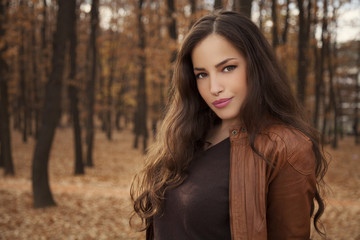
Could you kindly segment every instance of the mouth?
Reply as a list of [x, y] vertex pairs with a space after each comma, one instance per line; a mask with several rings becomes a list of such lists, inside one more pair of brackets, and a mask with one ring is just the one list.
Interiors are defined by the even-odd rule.
[[222, 108], [226, 106], [231, 102], [232, 98], [232, 97], [230, 98], [225, 98], [217, 100], [212, 103], [216, 108]]

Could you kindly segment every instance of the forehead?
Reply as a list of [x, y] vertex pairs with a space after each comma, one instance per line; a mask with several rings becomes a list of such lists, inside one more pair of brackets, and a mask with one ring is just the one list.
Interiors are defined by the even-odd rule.
[[211, 34], [198, 43], [194, 48], [191, 54], [193, 65], [211, 64], [216, 63], [222, 61], [226, 58], [237, 58], [242, 57], [242, 54], [236, 49], [232, 43], [222, 36], [217, 34]]

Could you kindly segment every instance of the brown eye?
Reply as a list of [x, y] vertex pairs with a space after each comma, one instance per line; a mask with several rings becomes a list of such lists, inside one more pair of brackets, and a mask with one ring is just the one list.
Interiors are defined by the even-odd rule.
[[226, 72], [230, 72], [234, 70], [237, 66], [233, 65], [229, 66], [224, 67], [223, 71]]
[[196, 73], [196, 78], [199, 79], [205, 78], [207, 75], [206, 73], [198, 73], [197, 75]]

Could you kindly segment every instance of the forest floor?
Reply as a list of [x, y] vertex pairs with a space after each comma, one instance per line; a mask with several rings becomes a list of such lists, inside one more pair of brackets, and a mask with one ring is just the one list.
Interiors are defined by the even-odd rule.
[[[49, 167], [50, 185], [57, 206], [41, 209], [33, 209], [31, 181], [31, 164], [35, 142], [31, 137], [26, 144], [22, 142], [21, 134], [17, 132], [12, 132], [12, 141], [13, 157], [16, 173], [15, 177], [3, 176], [3, 169], [0, 169], [0, 239], [60, 239], [120, 239], [127, 240], [144, 239], [144, 233], [139, 233], [129, 227], [129, 217], [132, 209], [129, 194], [129, 189], [133, 176], [143, 166], [143, 157], [140, 151], [132, 148], [133, 136], [130, 130], [114, 133], [112, 141], [108, 141], [103, 132], [96, 132], [94, 154], [94, 168], [87, 168], [84, 176], [74, 176], [73, 145], [72, 128], [59, 128], [56, 133], [50, 157]], [[331, 156], [331, 161], [326, 179], [328, 185], [327, 198], [327, 208], [322, 218], [327, 232], [328, 240], [360, 240], [360, 146], [355, 146], [353, 137], [347, 137], [340, 141], [338, 150], [333, 150], [328, 147], [324, 148]], [[315, 234], [312, 239], [321, 239]]]

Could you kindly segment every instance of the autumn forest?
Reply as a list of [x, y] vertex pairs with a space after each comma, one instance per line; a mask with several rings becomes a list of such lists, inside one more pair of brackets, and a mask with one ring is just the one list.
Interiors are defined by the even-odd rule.
[[[294, 93], [306, 111], [308, 121], [321, 132], [324, 145], [331, 151], [343, 150], [344, 142], [357, 150], [351, 155], [351, 159], [358, 160], [360, 140], [359, 112], [360, 104], [360, 38], [338, 42], [340, 10], [345, 4], [353, 4], [359, 8], [359, 1], [343, 0], [121, 0], [114, 1], [110, 0], [0, 0], [0, 168], [6, 179], [19, 176], [22, 164], [16, 163], [19, 152], [26, 152], [28, 161], [27, 166], [28, 190], [29, 208], [39, 209], [57, 205], [50, 187], [50, 165], [56, 148], [56, 137], [64, 140], [65, 151], [71, 152], [71, 175], [80, 176], [91, 175], [100, 165], [98, 149], [105, 144], [111, 145], [118, 141], [126, 143], [126, 153], [140, 159], [156, 135], [157, 128], [161, 122], [170, 90], [172, 70], [178, 47], [196, 19], [221, 8], [241, 12], [252, 19], [268, 39], [290, 80]], [[129, 235], [105, 239], [135, 239], [139, 236]], [[0, 203], [4, 203], [1, 192], [5, 193], [6, 183], [0, 188]], [[0, 240], [2, 233], [11, 231], [0, 226]], [[354, 31], [360, 32], [360, 24], [354, 24]], [[132, 165], [141, 165], [141, 161], [137, 160]], [[78, 239], [97, 239], [90, 236]], [[355, 180], [360, 183], [359, 174]], [[355, 206], [360, 210], [358, 201]]]

